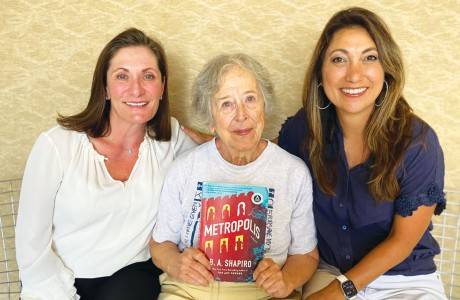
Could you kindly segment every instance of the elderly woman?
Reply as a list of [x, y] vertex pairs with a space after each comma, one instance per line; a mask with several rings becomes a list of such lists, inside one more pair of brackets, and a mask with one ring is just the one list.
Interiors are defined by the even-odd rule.
[[[210, 61], [199, 74], [193, 86], [193, 107], [196, 114], [217, 136], [212, 140], [179, 157], [172, 165], [166, 176], [160, 202], [160, 207], [151, 245], [151, 252], [154, 263], [165, 272], [160, 280], [162, 284], [162, 291], [159, 299], [207, 299], [211, 297], [222, 299], [270, 299], [275, 298], [300, 299], [300, 295], [296, 289], [304, 284], [316, 269], [319, 260], [316, 244], [315, 229], [312, 211], [312, 180], [306, 165], [298, 158], [288, 153], [269, 141], [261, 138], [264, 127], [264, 119], [273, 99], [273, 88], [267, 71], [255, 59], [243, 54], [218, 56]], [[207, 256], [197, 248], [199, 240], [194, 211], [198, 183], [207, 181], [264, 186], [274, 190], [272, 221], [269, 232], [272, 238], [271, 245], [264, 249], [263, 258], [256, 266], [251, 282], [221, 282], [210, 273], [211, 264]]]

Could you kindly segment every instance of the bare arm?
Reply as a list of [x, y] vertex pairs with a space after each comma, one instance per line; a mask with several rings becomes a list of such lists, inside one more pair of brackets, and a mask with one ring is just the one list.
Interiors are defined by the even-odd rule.
[[[345, 274], [355, 285], [358, 291], [362, 289], [374, 280], [399, 263], [408, 257], [429, 226], [436, 204], [432, 206], [421, 206], [414, 212], [412, 216], [404, 217], [395, 214], [393, 225], [387, 238], [370, 252], [356, 265]], [[338, 280], [334, 280], [325, 288], [309, 296], [307, 299], [344, 299]]]
[[154, 264], [168, 274], [169, 277], [181, 282], [203, 286], [207, 286], [214, 281], [213, 275], [210, 272], [210, 265], [209, 261], [201, 251], [193, 247], [187, 248], [182, 252], [180, 252], [176, 244], [168, 241], [162, 243], [158, 243], [151, 239], [150, 244], [150, 251]]
[[200, 145], [213, 139], [214, 137], [214, 135], [210, 135], [206, 134], [194, 129], [185, 126], [181, 126], [181, 128], [193, 141], [199, 145]]
[[311, 278], [318, 265], [319, 259], [319, 254], [316, 246], [315, 249], [307, 254], [299, 255], [289, 255], [282, 269], [271, 259], [263, 259], [258, 265], [254, 273], [254, 279], [256, 282], [256, 286], [263, 288], [268, 293], [275, 297], [282, 298], [286, 297], [295, 289], [301, 286]]
[[[189, 127], [185, 126], [181, 126], [182, 131], [188, 135], [193, 141], [199, 145], [209, 141], [213, 139], [215, 135], [209, 135]], [[271, 140], [272, 143], [278, 144], [278, 137], [276, 137]]]

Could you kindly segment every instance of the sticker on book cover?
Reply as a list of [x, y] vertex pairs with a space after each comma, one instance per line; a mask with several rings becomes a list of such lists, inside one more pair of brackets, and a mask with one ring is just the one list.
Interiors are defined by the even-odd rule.
[[252, 196], [251, 200], [255, 205], [259, 205], [263, 202], [264, 198], [263, 198], [262, 194], [258, 193], [254, 193]]

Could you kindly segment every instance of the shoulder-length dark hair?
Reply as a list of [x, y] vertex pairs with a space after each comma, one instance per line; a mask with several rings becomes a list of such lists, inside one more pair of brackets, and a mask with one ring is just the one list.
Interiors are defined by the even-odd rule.
[[104, 48], [99, 56], [94, 72], [90, 98], [86, 108], [81, 112], [75, 115], [69, 116], [63, 116], [59, 114], [57, 120], [58, 124], [67, 129], [83, 132], [94, 138], [108, 135], [110, 132], [110, 120], [109, 116], [111, 105], [110, 101], [106, 101], [107, 73], [112, 59], [119, 50], [126, 47], [146, 47], [155, 55], [164, 83], [164, 92], [157, 111], [154, 117], [147, 122], [147, 134], [152, 138], [161, 141], [169, 141], [171, 138], [171, 130], [169, 101], [167, 85], [168, 77], [166, 56], [163, 47], [160, 42], [148, 36], [143, 32], [135, 28], [131, 28], [122, 32], [112, 39]]
[[404, 68], [401, 52], [391, 35], [387, 26], [374, 12], [358, 7], [352, 7], [338, 12], [328, 21], [317, 43], [304, 79], [303, 98], [303, 106], [307, 116], [309, 130], [305, 142], [305, 149], [309, 156], [314, 176], [321, 190], [326, 194], [332, 196], [338, 181], [336, 162], [334, 157], [328, 156], [325, 145], [334, 143], [337, 117], [335, 108], [332, 104], [329, 108], [321, 110], [317, 107], [325, 107], [329, 102], [325, 93], [318, 88], [321, 78], [322, 66], [326, 51], [330, 44], [335, 33], [345, 28], [358, 27], [365, 29], [376, 44], [380, 62], [385, 72], [384, 77], [389, 87], [383, 88], [376, 100], [376, 105], [367, 123], [365, 131], [365, 143], [369, 149], [372, 162], [370, 178], [368, 180], [368, 189], [373, 198], [377, 200], [393, 200], [400, 194], [400, 188], [396, 176], [396, 171], [402, 160], [405, 151], [413, 138], [412, 130], [414, 121], [417, 118], [402, 94], [405, 80]]

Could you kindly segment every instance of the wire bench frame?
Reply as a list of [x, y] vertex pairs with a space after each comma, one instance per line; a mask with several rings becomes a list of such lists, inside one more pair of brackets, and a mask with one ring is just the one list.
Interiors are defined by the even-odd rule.
[[0, 249], [0, 300], [6, 300], [19, 299], [21, 287], [18, 268], [16, 260], [15, 245], [14, 241], [17, 210], [18, 206], [21, 179], [14, 179], [12, 180], [0, 181], [0, 236], [1, 234]]
[[[441, 254], [436, 257], [435, 261], [443, 281], [447, 298], [453, 300], [460, 300], [460, 191], [450, 190], [446, 190], [447, 204], [447, 209], [439, 216], [433, 216], [433, 235], [438, 242], [441, 248]], [[19, 299], [21, 287], [15, 252], [14, 232], [18, 208], [21, 179], [14, 179], [0, 181], [0, 233], [1, 237], [0, 246], [0, 300], [15, 300]]]
[[447, 209], [439, 216], [434, 216], [432, 220], [434, 228], [433, 231], [433, 235], [440, 245], [441, 251], [440, 255], [439, 255], [434, 258], [443, 282], [446, 294], [450, 300], [460, 300], [460, 191], [450, 190], [445, 190], [447, 201]]

